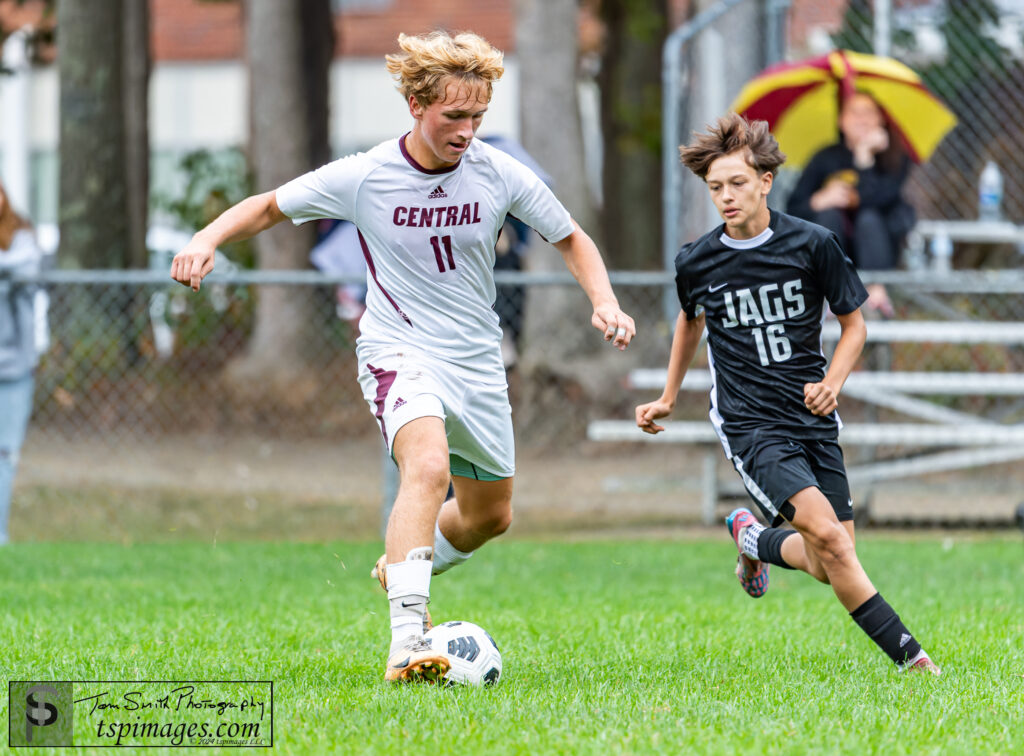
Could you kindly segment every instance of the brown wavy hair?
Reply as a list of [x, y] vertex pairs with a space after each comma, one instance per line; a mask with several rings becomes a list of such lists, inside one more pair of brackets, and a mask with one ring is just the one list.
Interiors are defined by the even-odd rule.
[[31, 228], [31, 223], [26, 219], [15, 212], [1, 183], [0, 185], [0, 197], [3, 201], [0, 210], [0, 249], [5, 251], [10, 249], [14, 235], [18, 230]]
[[481, 37], [471, 32], [457, 33], [453, 36], [443, 31], [437, 31], [417, 36], [399, 35], [398, 42], [401, 52], [386, 56], [386, 68], [396, 80], [400, 91], [407, 101], [411, 95], [425, 108], [445, 95], [441, 85], [448, 76], [461, 81], [476, 81], [485, 83], [488, 101], [492, 93], [492, 83], [500, 78], [504, 71], [502, 53]]
[[705, 180], [711, 164], [717, 159], [741, 150], [745, 152], [746, 162], [760, 174], [776, 171], [786, 160], [785, 154], [781, 152], [777, 141], [771, 133], [767, 122], [762, 120], [750, 121], [734, 112], [718, 118], [714, 125], [708, 125], [704, 133], [694, 133], [691, 144], [679, 147], [681, 160], [686, 167], [699, 177]]

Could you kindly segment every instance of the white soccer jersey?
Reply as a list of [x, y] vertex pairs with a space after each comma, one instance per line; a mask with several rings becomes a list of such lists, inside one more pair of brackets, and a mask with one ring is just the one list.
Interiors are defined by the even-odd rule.
[[367, 308], [360, 322], [359, 344], [404, 344], [465, 367], [504, 377], [500, 348], [501, 332], [493, 304], [496, 296], [493, 274], [496, 240], [507, 215], [515, 216], [553, 243], [566, 238], [574, 229], [569, 213], [535, 173], [507, 154], [475, 139], [454, 167], [432, 170], [423, 168], [407, 153], [404, 137], [385, 142], [368, 151], [339, 159], [283, 185], [275, 192], [279, 208], [297, 224], [324, 217], [350, 220], [358, 227], [360, 244], [367, 263]]

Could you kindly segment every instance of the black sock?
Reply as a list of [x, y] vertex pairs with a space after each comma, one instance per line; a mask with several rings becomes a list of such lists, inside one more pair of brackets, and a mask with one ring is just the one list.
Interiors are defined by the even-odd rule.
[[790, 570], [795, 569], [785, 562], [781, 554], [782, 544], [789, 537], [795, 535], [797, 531], [779, 528], [766, 528], [759, 535], [757, 543], [758, 560]]
[[893, 609], [877, 592], [851, 613], [851, 617], [870, 638], [897, 664], [901, 664], [914, 657], [921, 651], [921, 646], [909, 632]]

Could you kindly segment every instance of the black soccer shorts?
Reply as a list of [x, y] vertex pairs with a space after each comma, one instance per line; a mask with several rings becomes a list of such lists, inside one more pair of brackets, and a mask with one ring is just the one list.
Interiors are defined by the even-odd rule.
[[793, 517], [795, 511], [789, 501], [790, 497], [809, 486], [819, 488], [831, 504], [839, 521], [853, 520], [852, 501], [841, 448], [836, 440], [817, 440], [797, 441], [775, 437], [729, 437], [733, 465], [742, 478], [748, 493], [774, 527]]

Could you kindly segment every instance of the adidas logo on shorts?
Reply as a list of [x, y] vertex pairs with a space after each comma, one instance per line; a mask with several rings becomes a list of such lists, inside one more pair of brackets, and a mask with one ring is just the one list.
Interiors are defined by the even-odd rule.
[[428, 199], [436, 199], [447, 198], [448, 195], [446, 193], [440, 185], [439, 185], [428, 195]]
[[403, 398], [399, 397], [396, 401], [393, 407], [393, 411], [395, 411], [402, 406], [406, 404], [406, 402]]

